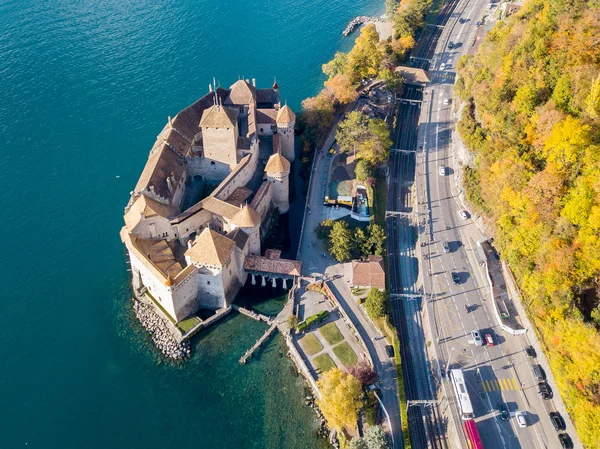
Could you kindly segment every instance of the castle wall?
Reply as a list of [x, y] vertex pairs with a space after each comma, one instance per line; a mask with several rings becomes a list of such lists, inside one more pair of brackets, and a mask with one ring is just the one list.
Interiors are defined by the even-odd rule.
[[257, 134], [260, 136], [271, 136], [274, 134], [273, 125], [270, 123], [257, 123], [256, 127], [257, 129]]
[[172, 241], [175, 237], [175, 232], [170, 223], [169, 219], [159, 216], [154, 216], [154, 217], [143, 219], [139, 222], [131, 232], [132, 233], [144, 239], [161, 238], [166, 238], [167, 241]]
[[173, 225], [174, 232], [178, 237], [181, 244], [185, 245], [189, 239], [190, 235], [195, 232], [200, 235], [201, 230], [205, 228], [211, 220], [212, 216], [212, 213], [203, 209], [177, 224]]
[[257, 167], [258, 157], [254, 153], [239, 161], [241, 162], [235, 168], [213, 192], [212, 196], [223, 201], [227, 200], [227, 199], [236, 188], [244, 186], [250, 181]]
[[209, 309], [218, 309], [225, 306], [224, 288], [223, 281], [220, 270], [214, 270], [203, 267], [197, 269], [197, 294], [199, 298], [199, 303], [201, 307]]
[[289, 208], [289, 175], [285, 174], [280, 176], [269, 176], [268, 180], [271, 184], [272, 190], [272, 202], [275, 207], [277, 207], [282, 214], [288, 212]]
[[293, 127], [289, 128], [280, 126], [278, 129], [278, 134], [280, 134], [281, 144], [281, 153], [288, 161], [293, 162], [295, 159], [295, 148], [294, 129]]
[[222, 181], [231, 173], [231, 169], [229, 165], [220, 161], [204, 157], [191, 157], [186, 159], [186, 164], [188, 176], [200, 176], [209, 181]]
[[269, 210], [271, 204], [272, 194], [272, 187], [269, 181], [265, 180], [261, 185], [254, 198], [250, 206], [259, 213], [261, 217], [261, 221], [263, 222]]
[[237, 138], [238, 132], [237, 127], [233, 128], [207, 128], [202, 129], [204, 156], [209, 159], [227, 164], [232, 168], [237, 164]]

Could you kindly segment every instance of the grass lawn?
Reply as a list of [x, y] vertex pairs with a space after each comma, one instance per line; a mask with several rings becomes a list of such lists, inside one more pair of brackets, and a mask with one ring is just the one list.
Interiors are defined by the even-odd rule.
[[354, 351], [347, 342], [344, 342], [334, 347], [333, 348], [333, 352], [344, 365], [346, 367], [354, 365], [358, 362], [358, 357]]
[[299, 340], [301, 345], [304, 350], [308, 355], [312, 355], [319, 352], [324, 348], [320, 342], [314, 334], [310, 333], [305, 336]]
[[194, 326], [200, 322], [200, 321], [196, 316], [192, 316], [183, 320], [178, 323], [177, 322], [177, 326], [184, 334], [190, 331]]
[[340, 342], [344, 340], [343, 336], [339, 330], [335, 322], [331, 322], [319, 328], [319, 331], [329, 344], [333, 345]]
[[316, 368], [317, 373], [321, 374], [328, 370], [336, 367], [336, 365], [332, 358], [326, 353], [325, 353], [318, 356], [312, 360], [312, 362]]

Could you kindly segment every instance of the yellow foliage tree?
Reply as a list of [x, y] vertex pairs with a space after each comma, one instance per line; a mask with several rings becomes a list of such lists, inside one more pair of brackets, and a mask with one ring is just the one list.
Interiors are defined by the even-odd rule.
[[327, 81], [325, 83], [326, 88], [330, 91], [339, 103], [346, 104], [353, 102], [358, 96], [357, 87], [358, 87], [357, 83], [353, 83], [350, 77], [345, 74], [337, 74]]
[[362, 393], [362, 388], [360, 382], [351, 375], [336, 368], [329, 370], [322, 375], [317, 384], [321, 393], [321, 398], [317, 403], [330, 427], [340, 431], [344, 428], [350, 429], [355, 428], [357, 423], [358, 413], [362, 405], [361, 397]]

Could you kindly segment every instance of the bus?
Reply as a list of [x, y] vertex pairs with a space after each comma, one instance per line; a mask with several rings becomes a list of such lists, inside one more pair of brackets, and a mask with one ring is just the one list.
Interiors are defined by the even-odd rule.
[[474, 418], [473, 407], [467, 390], [463, 372], [461, 369], [453, 369], [450, 371], [451, 379], [459, 407], [462, 419], [466, 420]]
[[484, 449], [483, 445], [480, 438], [474, 419], [469, 419], [464, 421], [464, 428], [468, 443], [470, 449]]

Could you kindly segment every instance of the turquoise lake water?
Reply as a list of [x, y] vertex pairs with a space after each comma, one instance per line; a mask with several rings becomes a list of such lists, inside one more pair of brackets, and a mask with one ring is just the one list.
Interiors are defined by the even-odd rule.
[[[243, 367], [236, 362], [266, 327], [235, 314], [194, 341], [194, 358], [182, 365], [163, 364], [132, 317], [126, 258], [118, 236], [124, 207], [156, 137], [168, 118], [204, 94], [213, 76], [225, 87], [241, 77], [256, 78], [259, 87], [269, 87], [276, 75], [283, 97], [296, 110], [304, 97], [317, 93], [323, 80], [319, 66], [352, 42], [340, 36], [348, 21], [358, 14], [381, 14], [384, 8], [382, 0], [257, 0], [250, 2], [227, 0], [0, 0], [0, 222], [2, 231], [0, 341], [1, 448], [320, 448], [325, 444], [316, 438], [314, 413], [304, 405], [300, 381], [286, 357], [283, 339], [277, 335], [252, 362]], [[282, 301], [270, 300], [257, 307], [276, 311]]]

